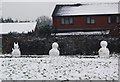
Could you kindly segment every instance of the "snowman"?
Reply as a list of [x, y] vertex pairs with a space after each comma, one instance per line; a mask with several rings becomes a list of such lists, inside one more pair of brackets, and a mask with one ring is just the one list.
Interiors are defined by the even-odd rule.
[[101, 59], [102, 58], [109, 58], [109, 54], [110, 52], [108, 48], [107, 47], [108, 43], [105, 41], [101, 41], [100, 44], [101, 47], [98, 52]]
[[52, 44], [52, 48], [49, 52], [49, 55], [52, 56], [59, 56], [60, 52], [59, 53], [58, 46], [59, 46], [57, 42], [55, 42]]
[[12, 56], [14, 57], [18, 56], [17, 57], [21, 55], [21, 54], [18, 43], [19, 42], [15, 43], [14, 44], [14, 48], [12, 48]]

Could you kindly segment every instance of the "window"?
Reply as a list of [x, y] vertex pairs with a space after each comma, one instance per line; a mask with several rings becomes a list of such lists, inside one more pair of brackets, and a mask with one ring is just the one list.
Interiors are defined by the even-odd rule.
[[113, 22], [111, 20], [111, 16], [108, 16], [108, 23], [109, 23]]
[[63, 17], [65, 18], [61, 18], [61, 24], [73, 24], [73, 18], [71, 17]]
[[120, 16], [119, 16], [111, 15], [113, 16], [108, 16], [108, 23], [120, 23]]
[[61, 18], [61, 24], [64, 24], [64, 18]]
[[116, 16], [116, 23], [120, 23], [120, 16]]
[[87, 24], [94, 24], [95, 22], [95, 20], [93, 16], [88, 16], [87, 19]]

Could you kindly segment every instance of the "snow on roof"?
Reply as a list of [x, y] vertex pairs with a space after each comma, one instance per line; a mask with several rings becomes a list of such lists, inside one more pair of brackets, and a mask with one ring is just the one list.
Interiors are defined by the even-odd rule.
[[31, 22], [29, 23], [0, 23], [0, 34], [7, 34], [11, 32], [24, 33], [30, 32], [31, 31], [35, 29], [36, 23], [37, 22]]
[[66, 5], [64, 4], [60, 5], [62, 4], [56, 5], [56, 7], [53, 13], [53, 16], [67, 16], [82, 15], [94, 15], [109, 14], [120, 14], [120, 12], [118, 10], [118, 4], [120, 3], [86, 3], [82, 4], [72, 4]]

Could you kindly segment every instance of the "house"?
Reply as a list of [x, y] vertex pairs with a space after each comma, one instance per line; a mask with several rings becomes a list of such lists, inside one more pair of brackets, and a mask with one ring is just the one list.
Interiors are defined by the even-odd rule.
[[116, 3], [91, 3], [75, 4], [58, 4], [56, 5], [52, 15], [53, 21], [53, 27], [56, 33], [57, 32], [69, 32], [73, 31], [71, 32], [80, 31], [107, 31], [109, 30], [111, 32], [116, 29], [119, 27], [117, 27], [120, 22], [120, 9], [119, 11], [120, 6], [120, 2]]
[[0, 23], [0, 34], [3, 34], [1, 35], [6, 34], [7, 34], [11, 32], [20, 33], [26, 33], [30, 32], [35, 29], [36, 25], [36, 22], [32, 22], [28, 23]]

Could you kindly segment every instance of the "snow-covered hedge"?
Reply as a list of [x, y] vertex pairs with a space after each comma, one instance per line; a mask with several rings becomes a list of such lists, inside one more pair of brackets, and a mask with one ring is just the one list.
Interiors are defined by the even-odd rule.
[[27, 55], [32, 54], [36, 54], [40, 55], [44, 54], [48, 54], [50, 49], [51, 49], [51, 44], [56, 41], [59, 45], [60, 55], [65, 55], [70, 54], [68, 55], [84, 54], [84, 55], [89, 54], [87, 55], [94, 54], [92, 55], [98, 54], [98, 51], [100, 47], [100, 43], [103, 39], [104, 40], [108, 42], [108, 48], [109, 48], [111, 53], [116, 52], [116, 53], [120, 53], [120, 47], [119, 49], [120, 42], [120, 38], [109, 37], [105, 36], [59, 36], [53, 37], [55, 36], [50, 36], [44, 37], [46, 36], [40, 37], [38, 37], [26, 35], [27, 36], [20, 35], [16, 36], [10, 35], [3, 35], [3, 39], [2, 50], [3, 54], [8, 54], [12, 52], [13, 43], [15, 42], [19, 42], [20, 49], [22, 54], [26, 54]]

